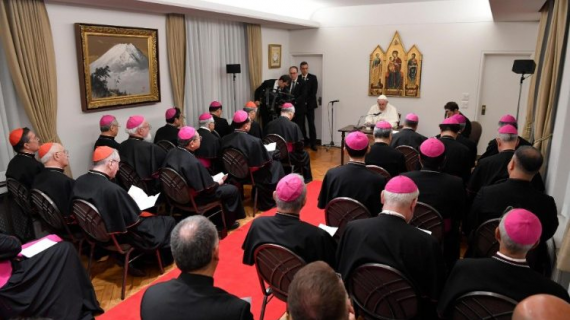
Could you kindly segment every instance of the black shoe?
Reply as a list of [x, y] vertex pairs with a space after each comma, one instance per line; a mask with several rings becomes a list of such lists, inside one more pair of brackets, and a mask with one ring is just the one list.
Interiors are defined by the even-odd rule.
[[234, 224], [229, 227], [229, 230], [234, 230], [240, 227], [240, 223], [237, 221], [235, 221]]
[[317, 149], [316, 145], [312, 144], [314, 145], [311, 145], [310, 149], [314, 151], [317, 151]]

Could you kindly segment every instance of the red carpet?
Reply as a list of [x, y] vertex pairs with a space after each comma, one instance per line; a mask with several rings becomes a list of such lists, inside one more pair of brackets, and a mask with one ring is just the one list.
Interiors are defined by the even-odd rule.
[[[254, 266], [247, 266], [242, 263], [243, 252], [241, 246], [250, 226], [250, 222], [232, 233], [220, 242], [220, 261], [214, 277], [215, 285], [239, 297], [252, 297], [251, 311], [255, 319], [259, 318], [263, 296], [256, 271]], [[97, 318], [103, 320], [109, 319], [132, 320], [140, 320], [140, 303], [146, 287]], [[316, 225], [325, 221], [323, 211], [317, 208], [318, 195], [322, 181], [313, 181], [308, 186], [306, 207], [301, 211], [301, 220]], [[285, 311], [285, 303], [275, 298], [267, 304], [265, 319], [270, 320], [278, 319]], [[176, 269], [155, 280], [152, 284], [169, 280], [178, 277], [180, 271]], [[274, 209], [262, 214], [264, 216], [274, 215], [276, 210]]]

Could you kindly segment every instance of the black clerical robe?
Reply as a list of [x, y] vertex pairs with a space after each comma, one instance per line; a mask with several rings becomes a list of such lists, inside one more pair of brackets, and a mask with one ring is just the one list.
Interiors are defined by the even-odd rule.
[[441, 215], [444, 220], [444, 257], [448, 267], [452, 267], [455, 262], [459, 257], [460, 249], [460, 236], [459, 227], [466, 210], [466, 195], [461, 178], [445, 173], [421, 169], [421, 171], [412, 171], [401, 174], [412, 179], [417, 186], [420, 193], [418, 201], [425, 203], [435, 208]]
[[233, 148], [242, 152], [247, 159], [248, 165], [253, 174], [257, 188], [256, 192], [259, 192], [258, 203], [259, 209], [265, 211], [275, 206], [275, 202], [273, 198], [273, 193], [279, 180], [284, 176], [283, 167], [279, 161], [273, 161], [262, 142], [259, 138], [249, 135], [245, 131], [237, 130], [232, 133], [222, 138], [221, 145], [222, 151], [227, 148]]
[[372, 215], [377, 215], [382, 209], [380, 198], [381, 193], [385, 186], [387, 181], [384, 177], [366, 168], [364, 163], [356, 162], [349, 162], [345, 165], [330, 169], [326, 173], [323, 181], [318, 200], [318, 208], [324, 209], [329, 202], [335, 198], [340, 197], [348, 197], [358, 201], [366, 207]]
[[163, 140], [169, 141], [175, 145], [175, 146], [178, 145], [178, 136], [179, 128], [171, 124], [166, 123], [163, 127], [162, 127], [158, 129], [155, 135], [154, 142], [155, 143], [156, 143]]
[[100, 135], [96, 142], [95, 141], [94, 149], [95, 149], [100, 146], [107, 146], [116, 149], [117, 151], [120, 145], [115, 139], [115, 137]]
[[[480, 160], [485, 158], [499, 153], [496, 139], [491, 139], [488, 144], [486, 151], [483, 153], [479, 159]], [[516, 148], [518, 149], [518, 147], [523, 146], [531, 146], [532, 144], [523, 138], [519, 136], [519, 138], [518, 136], [519, 142]]]
[[207, 276], [187, 273], [183, 273], [177, 278], [150, 286], [144, 293], [141, 304], [141, 320], [181, 320], [186, 319], [201, 320], [220, 319], [253, 320], [253, 316], [251, 312], [249, 303], [231, 294], [220, 288], [214, 287], [214, 279]]
[[448, 173], [462, 178], [465, 185], [469, 179], [471, 169], [474, 165], [469, 150], [466, 146], [459, 142], [451, 136], [443, 136], [439, 138], [441, 142], [445, 145], [445, 149], [446, 161], [444, 166], [442, 172]]
[[0, 287], [0, 319], [11, 319], [20, 316], [40, 316], [52, 319], [73, 320], [91, 320], [95, 315], [103, 312], [99, 305], [96, 295], [90, 280], [84, 269], [73, 245], [67, 242], [61, 242], [32, 257], [19, 260], [14, 259], [21, 250], [21, 244], [15, 237], [0, 234], [0, 272], [5, 271], [9, 267], [12, 271], [7, 283]]
[[249, 134], [260, 139], [264, 138], [263, 137], [263, 133], [262, 129], [260, 125], [257, 121], [253, 120], [250, 123], [251, 126], [249, 132], [248, 130], [248, 134]]
[[298, 125], [287, 118], [288, 117], [281, 116], [280, 117], [270, 122], [266, 127], [266, 134], [276, 134], [282, 137], [291, 147], [289, 154], [289, 156], [293, 166], [301, 166], [303, 169], [303, 176], [306, 184], [312, 180], [312, 173], [310, 163], [310, 156], [305, 150], [293, 148], [295, 143], [301, 142], [304, 140], [303, 135]]
[[[190, 188], [196, 192], [195, 201], [199, 204], [203, 204], [208, 203], [216, 199], [220, 199], [225, 210], [225, 220], [228, 227], [232, 225], [237, 219], [241, 219], [245, 217], [245, 212], [242, 203], [241, 196], [236, 186], [228, 184], [220, 185], [214, 181], [207, 169], [203, 165], [189, 150], [179, 147], [170, 150], [167, 155], [165, 160], [164, 167], [173, 169], [179, 173], [186, 181]], [[221, 219], [218, 223], [221, 227]]]
[[35, 159], [35, 154], [24, 153], [19, 151], [10, 161], [5, 174], [7, 178], [12, 178], [16, 180], [25, 186], [29, 190], [33, 183], [35, 176], [41, 172], [44, 168], [43, 164]]
[[345, 282], [356, 268], [367, 263], [379, 263], [388, 265], [402, 272], [414, 285], [420, 296], [430, 301], [437, 301], [444, 283], [445, 275], [445, 264], [442, 257], [440, 245], [434, 237], [408, 224], [403, 218], [392, 214], [380, 213], [377, 217], [349, 222], [341, 238], [337, 252], [337, 270], [342, 276]]
[[132, 232], [138, 234], [142, 240], [131, 238], [128, 233], [125, 236], [126, 240], [139, 246], [146, 247], [153, 247], [158, 246], [162, 248], [169, 248], [170, 242], [170, 234], [175, 225], [174, 218], [164, 216], [140, 217], [141, 211], [136, 203], [126, 191], [116, 184], [110, 181], [108, 176], [98, 171], [91, 170], [77, 179], [73, 189], [73, 198], [82, 199], [87, 201], [94, 205], [98, 210], [105, 224], [107, 231], [111, 233], [121, 233]]
[[219, 135], [214, 131], [213, 132], [206, 128], [201, 127], [197, 130], [202, 138], [202, 140], [200, 144], [200, 148], [194, 151], [194, 155], [206, 164], [209, 164], [208, 170], [212, 173], [217, 173], [223, 171], [223, 165], [221, 159], [221, 147]]
[[391, 145], [394, 149], [399, 146], [404, 145], [410, 146], [419, 151], [419, 146], [428, 138], [418, 133], [414, 130], [410, 128], [403, 128], [398, 132], [393, 134]]
[[327, 263], [333, 268], [335, 265], [335, 260], [336, 242], [327, 232], [315, 226], [299, 220], [299, 216], [290, 214], [276, 213], [275, 216], [265, 217], [254, 219], [242, 246], [244, 252], [243, 259], [243, 263], [249, 265], [254, 265], [254, 254], [255, 250], [259, 245], [271, 243], [283, 246], [300, 256], [307, 264], [312, 262], [321, 260]]
[[458, 135], [457, 139], [456, 140], [465, 146], [469, 149], [469, 153], [472, 167], [475, 163], [475, 162], [477, 155], [477, 145], [471, 140], [462, 135]]
[[404, 154], [396, 150], [387, 144], [383, 142], [377, 142], [372, 145], [369, 153], [365, 156], [365, 163], [368, 165], [375, 165], [381, 167], [389, 172], [391, 177], [394, 177], [402, 173], [407, 171], [406, 167], [405, 158]]
[[118, 151], [122, 162], [129, 164], [137, 173], [141, 179], [153, 179], [153, 176], [162, 166], [166, 153], [162, 148], [152, 143], [145, 141], [140, 138], [131, 137], [120, 144]]
[[518, 302], [529, 296], [537, 294], [548, 294], [553, 295], [570, 302], [570, 299], [567, 292], [562, 286], [532, 270], [525, 264], [505, 256], [497, 254], [491, 258], [465, 259], [458, 261], [451, 273], [447, 281], [438, 305], [438, 313], [445, 318], [449, 317], [452, 310], [454, 301], [461, 296], [472, 291], [488, 291], [504, 295]]
[[63, 169], [47, 167], [39, 174], [36, 177], [33, 184], [33, 188], [41, 191], [47, 195], [54, 203], [60, 212], [65, 217], [71, 217], [71, 200], [72, 192], [75, 180], [65, 175]]
[[[508, 170], [507, 167], [514, 154], [514, 150], [505, 150], [495, 155], [491, 156], [479, 161], [472, 174], [467, 186], [468, 194], [472, 199], [482, 187], [488, 186], [507, 179], [509, 178]], [[537, 173], [533, 179], [533, 184], [538, 191], [545, 192], [544, 184], [539, 173]]]
[[213, 114], [212, 114], [215, 124], [215, 128], [214, 130], [222, 137], [229, 134], [233, 132], [233, 128], [229, 125], [228, 121], [224, 118], [219, 117]]

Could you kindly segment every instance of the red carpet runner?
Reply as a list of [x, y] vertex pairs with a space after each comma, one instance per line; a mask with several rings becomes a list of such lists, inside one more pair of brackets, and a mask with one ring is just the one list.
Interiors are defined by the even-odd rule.
[[[252, 297], [251, 311], [255, 319], [259, 318], [263, 298], [257, 274], [254, 266], [247, 266], [242, 263], [243, 252], [241, 246], [250, 226], [250, 222], [232, 233], [220, 242], [220, 261], [214, 277], [215, 285], [239, 297]], [[113, 319], [128, 320], [140, 320], [140, 303], [146, 287], [138, 292], [97, 318], [99, 320]], [[324, 222], [324, 211], [317, 208], [318, 195], [321, 187], [322, 181], [313, 181], [308, 185], [307, 202], [301, 213], [301, 220], [316, 225]], [[270, 320], [277, 319], [282, 316], [285, 311], [285, 303], [275, 298], [267, 304], [265, 319]], [[154, 281], [152, 284], [169, 280], [178, 277], [180, 271], [175, 269]], [[275, 214], [276, 210], [274, 209], [262, 214], [264, 216], [270, 216]]]

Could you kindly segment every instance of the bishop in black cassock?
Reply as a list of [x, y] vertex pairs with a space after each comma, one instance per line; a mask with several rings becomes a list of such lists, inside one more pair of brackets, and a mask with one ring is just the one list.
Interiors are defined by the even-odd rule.
[[390, 145], [394, 148], [403, 145], [411, 146], [418, 151], [419, 146], [428, 138], [416, 132], [419, 120], [418, 116], [414, 113], [410, 113], [406, 115], [403, 124], [403, 128], [396, 133], [393, 134], [392, 140]]
[[166, 124], [162, 127], [157, 130], [154, 140], [154, 143], [165, 140], [170, 142], [176, 146], [177, 144], [177, 137], [179, 129], [182, 124], [182, 117], [180, 108], [169, 108], [165, 114]]
[[100, 124], [100, 129], [101, 133], [99, 137], [95, 143], [94, 148], [95, 150], [99, 146], [108, 146], [115, 149], [119, 149], [119, 143], [115, 139], [118, 133], [119, 129], [119, 125], [115, 117], [111, 115], [105, 115], [101, 117], [99, 124]]
[[242, 246], [244, 251], [243, 264], [254, 265], [254, 251], [260, 245], [269, 243], [281, 245], [299, 255], [306, 263], [321, 260], [334, 267], [335, 261], [336, 242], [326, 231], [300, 220], [299, 214], [306, 201], [306, 187], [300, 176], [296, 174], [289, 174], [279, 182], [276, 193], [277, 209], [275, 216], [257, 218], [253, 221]]
[[[446, 270], [441, 251], [440, 245], [434, 237], [408, 224], [413, 216], [413, 212], [417, 199], [417, 188], [411, 179], [403, 176], [391, 178], [382, 194], [384, 209], [377, 217], [352, 221], [348, 223], [341, 238], [337, 253], [337, 270], [346, 282], [357, 267], [367, 263], [378, 263], [385, 264], [403, 273], [412, 283], [418, 292], [421, 300], [420, 314], [426, 315], [425, 319], [433, 319], [427, 316], [434, 314], [435, 308], [434, 302], [438, 300], [445, 278]], [[409, 199], [409, 202], [395, 201], [396, 196]]]
[[467, 147], [456, 140], [460, 130], [460, 126], [458, 121], [453, 117], [451, 118], [447, 118], [440, 124], [441, 134], [440, 139], [445, 146], [446, 162], [442, 170], [442, 172], [457, 176], [463, 179], [465, 185], [469, 179], [469, 177], [474, 163], [470, 152]]
[[247, 112], [251, 122], [250, 123], [251, 127], [247, 134], [249, 134], [260, 139], [263, 139], [263, 131], [259, 123], [259, 122], [256, 121], [258, 108], [256, 104], [252, 101], [248, 101], [245, 105], [243, 109], [243, 111]]
[[375, 142], [372, 146], [369, 153], [365, 156], [365, 163], [368, 165], [373, 165], [381, 167], [386, 170], [387, 170], [391, 177], [393, 177], [407, 171], [404, 155], [390, 146], [392, 138], [392, 128], [390, 123], [386, 121], [379, 121], [374, 128], [374, 136]]
[[14, 179], [23, 184], [29, 191], [36, 175], [40, 173], [44, 168], [43, 164], [35, 159], [35, 153], [40, 149], [39, 137], [36, 136], [34, 132], [27, 128], [19, 128], [12, 131], [9, 136], [9, 140], [16, 154], [10, 161], [8, 164], [5, 177]]
[[[479, 159], [480, 160], [485, 158], [499, 153], [497, 141], [496, 139], [491, 139], [488, 143], [486, 150]], [[498, 124], [499, 128], [505, 125], [509, 124], [513, 126], [518, 129], [517, 119], [513, 116], [508, 114], [500, 118]], [[517, 148], [520, 146], [532, 146], [532, 144], [523, 138], [518, 135], [518, 143], [516, 147]]]
[[241, 199], [241, 195], [236, 187], [228, 184], [224, 184], [225, 177], [218, 182], [214, 181], [210, 174], [192, 152], [200, 148], [201, 136], [197, 134], [195, 129], [191, 127], [183, 127], [179, 134], [179, 146], [170, 150], [167, 155], [165, 160], [164, 167], [173, 169], [181, 175], [186, 181], [191, 189], [196, 192], [195, 201], [199, 204], [205, 204], [215, 200], [221, 200], [224, 210], [226, 226], [230, 227], [233, 226], [237, 219], [245, 218], [245, 213]]
[[250, 120], [246, 112], [242, 110], [238, 110], [234, 116], [233, 121], [237, 129], [232, 133], [222, 138], [221, 145], [222, 150], [229, 148], [238, 149], [247, 159], [249, 168], [253, 173], [256, 185], [256, 192], [259, 192], [258, 201], [258, 206], [260, 210], [265, 211], [275, 206], [275, 202], [273, 198], [273, 192], [278, 181], [285, 175], [281, 163], [277, 161], [273, 161], [261, 140], [248, 134]]
[[209, 111], [212, 115], [214, 119], [215, 125], [215, 131], [220, 135], [218, 136], [223, 137], [233, 132], [233, 128], [231, 127], [226, 119], [221, 117], [222, 115], [222, 104], [217, 101], [213, 101], [209, 107]]
[[22, 249], [21, 243], [14, 237], [0, 234], [0, 273], [7, 278], [0, 277], [0, 319], [13, 319], [28, 315], [47, 317], [51, 319], [74, 320], [92, 320], [94, 316], [103, 312], [100, 306], [91, 282], [84, 269], [73, 245], [67, 242], [60, 242], [30, 258], [16, 258]]
[[500, 245], [500, 249], [492, 258], [464, 259], [457, 262], [448, 279], [438, 306], [438, 313], [445, 318], [451, 311], [455, 299], [467, 293], [474, 291], [488, 291], [504, 295], [516, 301], [520, 301], [529, 296], [541, 293], [554, 295], [570, 303], [570, 298], [567, 291], [558, 284], [529, 268], [525, 258], [529, 249], [539, 241], [541, 230], [540, 223], [536, 216], [529, 211], [521, 209], [515, 209], [510, 211], [503, 217], [499, 227], [495, 230], [495, 235]]
[[223, 165], [221, 159], [221, 150], [220, 137], [214, 129], [215, 127], [214, 117], [209, 113], [204, 113], [199, 116], [199, 120], [200, 128], [197, 130], [201, 138], [200, 148], [194, 151], [194, 154], [203, 165], [207, 168], [210, 173], [214, 174], [223, 171]]
[[[137, 204], [126, 191], [110, 180], [115, 177], [118, 170], [120, 158], [110, 147], [100, 147], [95, 150], [93, 157], [94, 168], [77, 179], [73, 189], [73, 198], [82, 199], [92, 203], [97, 209], [102, 217], [106, 228], [109, 233], [121, 233], [124, 240], [139, 246], [148, 248], [158, 246], [164, 257], [171, 260], [170, 249], [170, 234], [175, 224], [173, 217], [159, 216], [142, 217], [143, 214]], [[134, 238], [131, 233], [139, 236]]]
[[386, 184], [386, 179], [378, 173], [373, 172], [366, 168], [364, 161], [364, 157], [368, 150], [368, 137], [360, 132], [353, 132], [348, 135], [346, 139], [346, 148], [350, 159], [348, 163], [342, 166], [328, 170], [324, 177], [318, 200], [318, 208], [324, 209], [331, 200], [338, 197], [348, 197], [358, 201], [366, 207], [373, 216], [381, 212], [382, 206], [380, 199], [380, 195]]
[[270, 122], [266, 127], [266, 134], [276, 134], [282, 137], [286, 141], [289, 153], [289, 157], [293, 165], [297, 167], [301, 167], [305, 183], [312, 181], [312, 175], [310, 163], [310, 155], [301, 147], [304, 140], [302, 133], [298, 125], [290, 120], [295, 116], [296, 109], [291, 103], [285, 103], [282, 107], [280, 117]]

